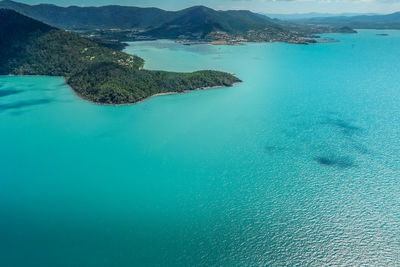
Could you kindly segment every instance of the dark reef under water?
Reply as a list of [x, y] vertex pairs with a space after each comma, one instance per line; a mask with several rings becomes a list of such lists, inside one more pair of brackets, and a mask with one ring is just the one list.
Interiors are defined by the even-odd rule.
[[2, 90], [0, 90], [0, 98], [2, 97], [6, 97], [6, 96], [18, 94], [24, 92], [20, 90], [4, 89]]
[[338, 118], [332, 119], [333, 118], [329, 118], [324, 121], [320, 123], [323, 124], [325, 124], [333, 126], [338, 128], [342, 130], [344, 135], [352, 135], [357, 133], [361, 133], [363, 130], [363, 129], [359, 127], [354, 125], [347, 121], [342, 119], [336, 119]]
[[339, 156], [330, 155], [328, 156], [321, 156], [314, 158], [315, 161], [321, 165], [334, 167], [343, 168], [350, 168], [355, 166], [354, 161], [354, 160], [350, 159], [352, 158]]
[[46, 104], [53, 102], [53, 100], [49, 99], [36, 99], [38, 100], [33, 100], [21, 101], [12, 103], [4, 104], [0, 104], [0, 112], [1, 112], [14, 109], [21, 109], [27, 107], [39, 105]]

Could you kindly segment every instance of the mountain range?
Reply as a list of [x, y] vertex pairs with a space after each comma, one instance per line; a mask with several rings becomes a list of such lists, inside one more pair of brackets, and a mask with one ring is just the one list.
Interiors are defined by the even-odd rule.
[[[62, 7], [48, 4], [30, 5], [16, 2], [9, 0], [5, 0], [0, 3], [0, 8], [12, 9], [20, 13], [58, 28], [75, 31], [85, 36], [94, 38], [100, 42], [114, 48], [123, 47], [120, 42], [147, 39], [159, 39], [164, 38], [171, 39], [216, 41], [229, 44], [235, 44], [246, 41], [269, 42], [284, 42], [302, 44], [307, 44], [316, 42], [311, 38], [315, 34], [331, 32], [353, 32], [352, 29], [332, 26], [309, 26], [305, 24], [298, 24], [272, 19], [264, 15], [245, 10], [232, 10], [224, 11], [216, 10], [203, 6], [196, 6], [178, 11], [168, 11], [156, 8], [143, 8], [113, 5], [97, 7], [80, 7], [76, 6]], [[109, 42], [117, 39], [118, 43]]]
[[378, 15], [375, 13], [342, 13], [338, 14], [332, 13], [325, 13], [311, 12], [309, 13], [295, 13], [281, 14], [267, 13], [263, 14], [271, 18], [282, 20], [287, 20], [291, 21], [305, 19], [317, 18], [334, 17], [348, 17], [366, 15]]
[[349, 16], [351, 17], [345, 16], [327, 17], [313, 18], [295, 21], [303, 23], [318, 25], [318, 24], [331, 25], [335, 25], [340, 27], [344, 26], [357, 29], [400, 29], [400, 12], [384, 15], [371, 15]]
[[160, 37], [166, 37], [175, 36], [188, 33], [204, 36], [213, 31], [223, 31], [228, 33], [241, 32], [245, 32], [249, 30], [258, 30], [267, 27], [280, 28], [272, 19], [265, 16], [247, 11], [218, 11], [202, 6], [197, 6], [178, 11], [167, 11], [156, 8], [144, 8], [113, 5], [98, 7], [81, 7], [75, 6], [63, 7], [47, 4], [29, 5], [8, 0], [0, 2], [0, 8], [5, 8], [14, 10], [20, 13], [56, 27], [69, 30], [92, 29], [138, 29], [147, 31], [151, 30], [152, 34], [163, 35]]

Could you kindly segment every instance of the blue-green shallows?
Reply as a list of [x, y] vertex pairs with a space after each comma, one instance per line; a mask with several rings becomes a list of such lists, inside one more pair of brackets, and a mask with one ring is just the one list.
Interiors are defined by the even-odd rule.
[[386, 31], [387, 37], [377, 36], [378, 31], [361, 31], [354, 35], [327, 35], [342, 41], [337, 43], [310, 45], [268, 44], [249, 44], [241, 46], [185, 46], [166, 41], [132, 43], [126, 50], [147, 59], [146, 68], [179, 71], [214, 69], [236, 73], [244, 82], [234, 87], [157, 97], [136, 105], [115, 107], [96, 105], [78, 98], [61, 78], [41, 77], [0, 77], [0, 267], [108, 266], [235, 266], [356, 265], [395, 266], [400, 264], [400, 31]]

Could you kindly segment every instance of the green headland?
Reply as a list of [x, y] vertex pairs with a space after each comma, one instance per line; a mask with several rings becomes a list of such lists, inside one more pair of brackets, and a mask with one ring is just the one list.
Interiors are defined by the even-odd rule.
[[107, 47], [72, 33], [61, 30], [30, 18], [8, 9], [0, 9], [0, 21], [4, 24], [0, 28], [0, 75], [33, 75], [62, 76], [78, 95], [85, 99], [96, 103], [109, 104], [125, 104], [137, 102], [157, 94], [187, 91], [211, 87], [225, 87], [229, 86], [242, 81], [230, 73], [208, 70], [189, 73], [181, 73], [143, 70], [144, 60], [139, 57], [130, 55]]

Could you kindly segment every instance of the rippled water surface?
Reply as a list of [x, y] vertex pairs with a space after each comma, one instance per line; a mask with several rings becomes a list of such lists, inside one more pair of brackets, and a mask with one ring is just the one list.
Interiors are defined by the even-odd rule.
[[355, 35], [332, 35], [342, 42], [309, 46], [282, 44], [251, 44], [240, 46], [185, 46], [166, 41], [132, 43], [126, 51], [146, 58], [146, 68], [179, 71], [218, 69], [235, 73], [245, 82], [234, 87], [157, 97], [136, 105], [115, 107], [95, 105], [80, 99], [66, 86], [61, 78], [39, 77], [0, 77], [0, 266], [193, 266], [340, 265], [400, 266], [400, 115], [400, 31], [388, 31], [388, 37], [376, 36], [377, 31], [361, 31]]

